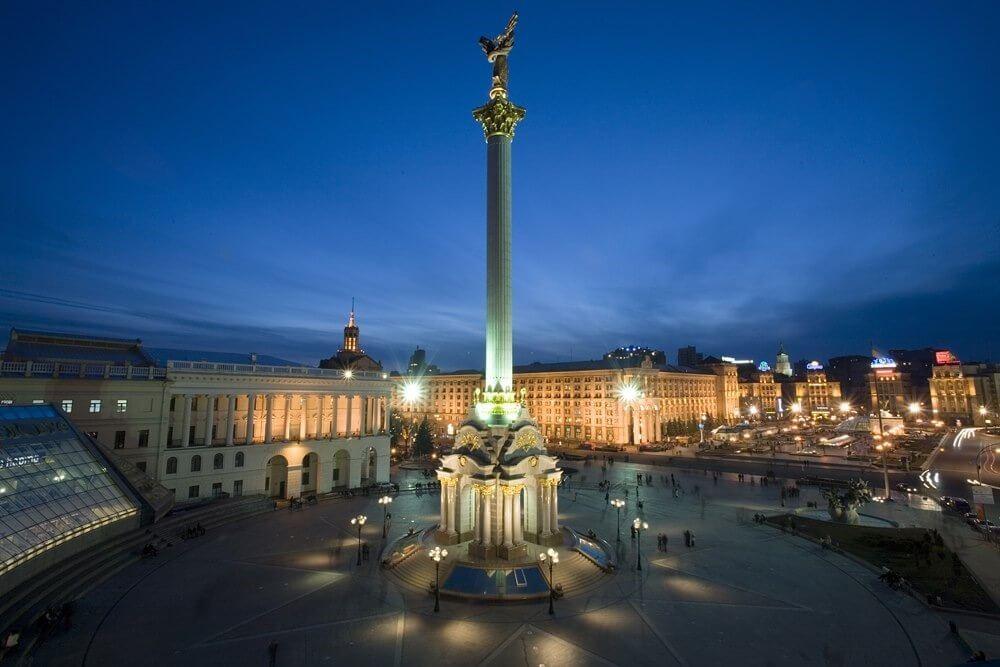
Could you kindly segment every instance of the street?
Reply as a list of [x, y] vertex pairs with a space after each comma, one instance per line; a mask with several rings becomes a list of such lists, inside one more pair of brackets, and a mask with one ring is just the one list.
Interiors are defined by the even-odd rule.
[[[1000, 464], [996, 450], [1000, 445], [1000, 438], [986, 434], [981, 428], [964, 428], [944, 437], [937, 449], [927, 460], [920, 478], [926, 488], [941, 495], [965, 498], [971, 503], [992, 505], [991, 493], [973, 494], [976, 486], [967, 480], [977, 480], [977, 459], [981, 466], [979, 476], [983, 484], [991, 486], [1000, 486]], [[989, 507], [991, 516], [995, 513]]]

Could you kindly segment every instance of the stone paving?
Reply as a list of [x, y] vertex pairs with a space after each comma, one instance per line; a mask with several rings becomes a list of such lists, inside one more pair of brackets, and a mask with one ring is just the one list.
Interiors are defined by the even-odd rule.
[[[659, 477], [671, 470], [618, 463], [608, 471], [612, 480], [629, 480], [629, 507], [623, 513], [622, 568], [605, 584], [581, 596], [556, 601], [556, 615], [548, 616], [546, 603], [492, 605], [443, 600], [440, 614], [433, 613], [433, 597], [397, 588], [377, 567], [382, 515], [375, 497], [330, 501], [295, 512], [285, 510], [226, 526], [201, 538], [178, 544], [161, 557], [137, 563], [100, 586], [78, 603], [75, 628], [48, 641], [35, 655], [37, 665], [268, 665], [271, 643], [277, 646], [276, 665], [358, 664], [375, 665], [718, 665], [955, 665], [967, 659], [966, 650], [949, 631], [947, 620], [908, 596], [888, 589], [865, 566], [750, 520], [753, 512], [777, 510], [778, 486], [740, 485], [732, 474], [713, 484], [711, 476], [672, 470], [686, 490], [675, 499]], [[606, 507], [603, 492], [570, 489], [561, 491], [562, 522], [582, 530], [593, 528], [614, 543], [615, 511]], [[434, 523], [439, 505], [437, 495], [400, 494], [392, 505], [392, 536]], [[635, 571], [636, 545], [629, 538], [626, 520], [635, 517], [635, 470], [653, 473], [654, 484], [641, 490], [649, 531], [642, 541], [643, 571]], [[356, 536], [348, 519], [360, 512], [370, 517], [363, 536], [373, 546], [370, 561], [356, 567]], [[601, 478], [599, 466], [579, 467], [590, 485]], [[685, 549], [681, 533], [688, 528], [696, 533], [696, 547]], [[668, 533], [669, 551], [657, 552], [656, 534]], [[423, 477], [402, 470], [403, 484]], [[796, 503], [819, 497], [810, 489]]]

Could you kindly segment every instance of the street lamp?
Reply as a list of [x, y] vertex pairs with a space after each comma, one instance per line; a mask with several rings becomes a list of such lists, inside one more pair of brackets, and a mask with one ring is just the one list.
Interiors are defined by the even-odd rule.
[[621, 499], [615, 499], [611, 500], [611, 505], [615, 507], [617, 511], [617, 535], [616, 542], [620, 543], [621, 540], [620, 529], [621, 508], [625, 506], [625, 501]]
[[911, 402], [908, 406], [908, 412], [912, 415], [916, 415], [920, 414], [922, 410], [920, 404], [916, 402]]
[[447, 549], [443, 549], [439, 546], [436, 546], [428, 552], [428, 556], [435, 562], [435, 603], [434, 612], [440, 612], [440, 577], [439, 579], [440, 564], [441, 560], [447, 557], [448, 553]]
[[387, 527], [388, 507], [393, 501], [393, 497], [386, 495], [378, 499], [378, 503], [383, 506], [383, 523], [382, 534], [383, 540], [387, 535]]
[[542, 565], [548, 560], [549, 568], [549, 584], [550, 588], [549, 603], [549, 608], [548, 612], [550, 615], [554, 614], [554, 607], [553, 603], [555, 594], [555, 588], [553, 570], [554, 565], [559, 562], [559, 554], [555, 549], [549, 548], [546, 553], [539, 553], [539, 560]]
[[356, 525], [357, 527], [358, 538], [357, 557], [357, 565], [360, 566], [362, 562], [362, 554], [361, 556], [362, 545], [361, 534], [363, 525], [366, 523], [367, 519], [366, 515], [359, 515], [353, 518], [352, 518], [350, 522], [352, 526]]
[[641, 558], [641, 532], [649, 527], [648, 523], [637, 517], [633, 522], [633, 527], [636, 531], [637, 541], [637, 570], [642, 571]]
[[759, 412], [759, 408], [755, 405], [750, 405], [748, 410], [749, 414], [752, 418], [757, 416]]
[[851, 404], [845, 401], [840, 403], [839, 409], [842, 414], [848, 414], [851, 410]]
[[795, 402], [789, 407], [791, 407], [791, 411], [796, 414], [800, 414], [802, 411], [802, 406], [800, 402]]

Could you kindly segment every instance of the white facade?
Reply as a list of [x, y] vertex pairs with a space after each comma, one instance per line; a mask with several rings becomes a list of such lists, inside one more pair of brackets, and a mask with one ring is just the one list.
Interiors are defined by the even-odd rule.
[[74, 424], [175, 492], [177, 501], [207, 497], [222, 491], [236, 495], [256, 493], [285, 497], [326, 492], [338, 487], [353, 488], [389, 479], [388, 403], [391, 385], [386, 374], [309, 368], [184, 362], [171, 362], [163, 369], [74, 364], [72, 377], [55, 363], [5, 362], [0, 367], [0, 401], [15, 403], [50, 402], [63, 409]]

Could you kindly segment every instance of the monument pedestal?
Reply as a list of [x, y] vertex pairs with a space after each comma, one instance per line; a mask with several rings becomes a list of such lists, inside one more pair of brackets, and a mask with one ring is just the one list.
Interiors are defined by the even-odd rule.
[[517, 545], [507, 546], [501, 545], [497, 547], [497, 556], [502, 559], [510, 561], [515, 561], [527, 559], [528, 554], [527, 545], [522, 543]]
[[457, 533], [439, 530], [434, 532], [435, 542], [440, 545], [451, 545], [459, 543], [459, 537]]
[[486, 545], [480, 542], [471, 542], [468, 547], [468, 553], [471, 558], [483, 560], [493, 557], [496, 553], [496, 547], [493, 545]]

